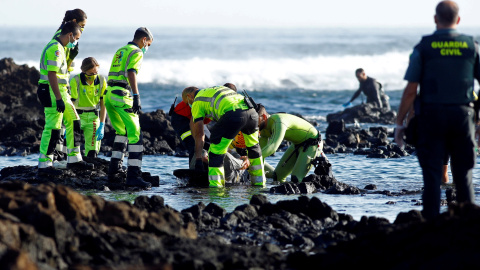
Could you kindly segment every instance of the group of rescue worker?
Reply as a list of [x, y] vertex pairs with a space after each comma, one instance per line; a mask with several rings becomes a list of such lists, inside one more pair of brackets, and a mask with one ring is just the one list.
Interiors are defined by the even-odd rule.
[[[138, 89], [136, 76], [140, 69], [143, 57], [153, 41], [153, 35], [147, 28], [141, 27], [136, 30], [132, 41], [119, 49], [115, 52], [109, 71], [108, 78], [98, 74], [99, 64], [94, 57], [88, 57], [83, 60], [81, 66], [81, 73], [69, 79], [74, 66], [74, 60], [78, 53], [79, 47], [78, 43], [87, 22], [87, 16], [80, 8], [67, 11], [59, 28], [42, 52], [40, 60], [40, 76], [37, 94], [40, 101], [44, 107], [45, 119], [45, 126], [41, 138], [38, 175], [59, 175], [64, 172], [53, 165], [56, 160], [55, 153], [59, 157], [65, 154], [67, 160], [66, 169], [94, 170], [94, 165], [83, 160], [80, 148], [80, 141], [76, 140], [75, 133], [83, 133], [85, 140], [85, 156], [96, 157], [100, 149], [101, 140], [104, 136], [105, 119], [107, 113], [116, 132], [108, 174], [110, 180], [121, 174], [126, 174], [126, 185], [144, 188], [149, 188], [152, 184], [143, 181], [141, 169], [143, 150], [143, 145], [138, 113], [141, 108], [140, 94]], [[123, 160], [126, 150], [129, 156], [127, 170], [123, 165]], [[62, 144], [64, 138], [66, 142], [66, 149]]]
[[[59, 175], [64, 172], [54, 165], [66, 155], [66, 169], [93, 170], [95, 165], [82, 160], [81, 143], [74, 134], [83, 132], [85, 156], [96, 157], [100, 149], [101, 141], [104, 136], [105, 121], [107, 113], [116, 133], [108, 173], [109, 180], [113, 181], [126, 173], [126, 186], [149, 188], [151, 184], [143, 180], [141, 170], [143, 151], [143, 141], [138, 114], [141, 108], [140, 94], [137, 83], [137, 77], [144, 55], [153, 41], [153, 35], [147, 28], [141, 27], [136, 30], [132, 41], [117, 50], [113, 57], [107, 78], [99, 74], [99, 64], [94, 57], [87, 57], [82, 61], [80, 74], [70, 77], [79, 48], [78, 42], [87, 22], [86, 13], [80, 9], [67, 11], [59, 28], [42, 52], [40, 60], [40, 77], [37, 95], [44, 108], [45, 126], [42, 134], [38, 167], [38, 175]], [[302, 118], [284, 113], [269, 115], [264, 106], [236, 92], [235, 84], [228, 84], [201, 89], [187, 86], [182, 93], [182, 101], [173, 109], [172, 124], [188, 151], [191, 168], [200, 171], [208, 170], [209, 186], [222, 187], [225, 183], [249, 180], [254, 186], [265, 186], [267, 176], [282, 182], [292, 173], [292, 181], [301, 182], [312, 166], [311, 161], [322, 153], [321, 136], [314, 126]], [[283, 140], [292, 142], [276, 169], [264, 162], [265, 157], [274, 154]], [[128, 150], [128, 166], [123, 166], [123, 159]]]

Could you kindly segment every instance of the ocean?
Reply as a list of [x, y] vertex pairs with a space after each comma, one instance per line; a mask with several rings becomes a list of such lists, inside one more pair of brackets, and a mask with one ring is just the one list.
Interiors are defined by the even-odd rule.
[[[358, 68], [364, 68], [367, 74], [382, 83], [393, 109], [397, 109], [406, 83], [403, 78], [411, 51], [423, 35], [432, 33], [435, 28], [382, 28], [373, 29], [355, 28], [309, 28], [299, 29], [151, 28], [155, 40], [145, 56], [138, 78], [143, 110], [147, 112], [159, 109], [168, 111], [175, 97], [180, 97], [183, 89], [188, 86], [203, 88], [230, 82], [236, 85], [239, 90], [245, 89], [257, 102], [264, 104], [269, 112], [299, 113], [308, 119], [318, 123], [317, 127], [323, 134], [327, 126], [326, 115], [343, 109], [342, 104], [348, 101], [359, 86], [353, 72]], [[329, 195], [321, 193], [312, 194], [333, 207], [336, 211], [349, 214], [358, 220], [363, 215], [384, 217], [393, 222], [398, 213], [422, 208], [416, 204], [421, 200], [422, 178], [417, 159], [413, 156], [397, 159], [370, 159], [349, 154], [326, 155], [332, 164], [335, 177], [339, 181], [362, 188], [368, 184], [374, 184], [381, 190], [396, 192], [403, 190], [418, 190], [417, 194], [395, 197], [377, 194], [357, 195]], [[265, 193], [272, 202], [287, 199], [293, 199], [297, 196], [272, 195], [268, 193], [271, 182], [263, 189], [248, 187], [231, 187], [220, 191], [186, 188], [173, 176], [173, 170], [187, 167], [187, 159], [171, 156], [145, 156], [143, 169], [161, 177], [161, 186], [145, 192], [105, 192], [89, 191], [111, 200], [132, 200], [139, 195], [161, 195], [166, 203], [179, 211], [201, 201], [205, 203], [214, 202], [231, 211], [237, 206], [248, 202], [253, 194]], [[131, 40], [136, 27], [126, 28], [103, 28], [87, 25], [79, 41], [79, 53], [76, 59], [76, 67], [72, 74], [80, 73], [81, 59], [92, 56], [100, 62], [100, 74], [107, 75], [111, 60], [116, 50]], [[0, 58], [11, 57], [18, 64], [25, 64], [38, 68], [41, 51], [50, 40], [56, 29], [4, 27], [0, 29]], [[36, 165], [37, 154], [25, 157], [0, 157], [0, 168], [21, 164]], [[480, 188], [478, 164], [474, 170], [474, 183], [478, 204]], [[458, 28], [462, 32], [467, 33], [480, 39], [480, 29]], [[284, 153], [278, 152], [275, 156], [266, 158], [274, 166]], [[364, 98], [359, 96], [352, 104], [360, 104]], [[381, 125], [360, 123], [362, 128]]]

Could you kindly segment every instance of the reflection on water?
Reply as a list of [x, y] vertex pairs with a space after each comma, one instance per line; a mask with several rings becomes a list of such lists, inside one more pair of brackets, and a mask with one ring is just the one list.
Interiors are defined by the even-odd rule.
[[[274, 203], [281, 200], [291, 200], [296, 199], [298, 195], [279, 195], [269, 194], [269, 189], [273, 186], [270, 178], [267, 182], [267, 186], [263, 188], [248, 186], [234, 186], [223, 188], [197, 188], [183, 187], [173, 174], [174, 169], [187, 168], [187, 159], [165, 155], [161, 156], [143, 156], [143, 170], [147, 171], [160, 176], [160, 187], [155, 187], [148, 191], [137, 192], [119, 191], [81, 191], [85, 195], [96, 194], [108, 200], [133, 202], [137, 196], [142, 195], [150, 196], [155, 195], [162, 196], [168, 205], [180, 211], [191, 206], [202, 202], [206, 205], [212, 201], [230, 212], [240, 205], [248, 203], [254, 194], [263, 194], [267, 196], [270, 202]], [[399, 159], [370, 159], [365, 157], [348, 154], [333, 154], [326, 157], [331, 161], [336, 180], [361, 188], [369, 184], [375, 184], [380, 191], [387, 190], [392, 192], [421, 190], [423, 185], [421, 171], [416, 157], [412, 156]], [[421, 193], [397, 197], [378, 194], [356, 195], [331, 195], [320, 193], [307, 195], [311, 197], [317, 197], [338, 212], [352, 215], [357, 221], [363, 216], [375, 216], [387, 218], [390, 222], [394, 221], [399, 212], [406, 212], [413, 209], [421, 210], [421, 206], [415, 205], [421, 198]], [[7, 166], [26, 165], [36, 166], [38, 155], [31, 155], [24, 157], [0, 157], [0, 169]], [[474, 186], [477, 195], [479, 192], [479, 165], [474, 168]], [[267, 161], [275, 167], [284, 153], [278, 152], [272, 157], [267, 157]], [[480, 205], [480, 196], [476, 195], [476, 202]], [[446, 197], [443, 192], [442, 197]]]

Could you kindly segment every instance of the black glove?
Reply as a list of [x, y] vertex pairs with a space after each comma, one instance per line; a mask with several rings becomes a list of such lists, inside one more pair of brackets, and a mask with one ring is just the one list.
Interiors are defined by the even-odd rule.
[[133, 96], [134, 100], [133, 101], [133, 105], [132, 107], [133, 113], [138, 114], [139, 110], [140, 112], [141, 106], [140, 96], [138, 94]]
[[201, 159], [196, 159], [195, 168], [195, 172], [202, 172], [204, 171], [204, 167], [203, 160]]
[[58, 99], [60, 100], [56, 100], [57, 110], [59, 113], [63, 113], [65, 110], [65, 104], [63, 100], [64, 99]]
[[79, 45], [77, 42], [77, 44], [74, 48], [70, 50], [69, 57], [70, 60], [74, 60], [74, 58], [78, 55], [79, 49]]

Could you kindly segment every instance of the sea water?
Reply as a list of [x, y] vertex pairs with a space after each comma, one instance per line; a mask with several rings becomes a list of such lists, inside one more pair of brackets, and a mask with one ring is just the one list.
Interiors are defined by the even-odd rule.
[[[434, 29], [424, 28], [355, 29], [337, 28], [286, 29], [225, 29], [151, 28], [154, 35], [154, 42], [145, 56], [138, 78], [143, 111], [147, 112], [159, 109], [168, 111], [175, 97], [180, 97], [182, 89], [188, 86], [203, 88], [230, 82], [235, 84], [239, 90], [245, 89], [258, 102], [264, 104], [270, 113], [277, 112], [298, 113], [317, 124], [318, 129], [323, 135], [327, 126], [326, 115], [344, 109], [341, 105], [349, 100], [359, 85], [353, 73], [358, 68], [364, 68], [367, 74], [381, 82], [393, 109], [397, 109], [405, 83], [403, 78], [412, 48], [419, 42], [421, 35], [433, 33]], [[161, 195], [169, 205], [180, 211], [199, 202], [205, 203], [214, 202], [231, 211], [237, 206], [248, 202], [252, 195], [261, 193], [266, 195], [271, 202], [288, 199], [294, 199], [298, 196], [274, 195], [267, 193], [272, 184], [270, 179], [265, 188], [238, 186], [218, 190], [185, 188], [173, 175], [174, 169], [187, 168], [187, 159], [165, 155], [161, 156], [144, 156], [143, 169], [161, 177], [160, 186], [141, 192], [112, 192], [82, 191], [86, 194], [95, 193], [109, 200], [124, 200], [133, 201], [137, 195]], [[326, 156], [332, 164], [334, 174], [338, 181], [362, 188], [369, 184], [375, 184], [380, 191], [399, 192], [403, 190], [420, 191], [423, 186], [421, 171], [416, 157], [412, 156], [396, 159], [371, 159], [350, 154], [332, 154]], [[331, 195], [316, 193], [307, 196], [316, 196], [333, 207], [336, 211], [349, 214], [358, 219], [363, 215], [384, 217], [393, 222], [398, 213], [421, 208], [417, 204], [421, 197], [421, 192], [395, 197], [378, 194], [354, 195]], [[87, 25], [79, 41], [79, 50], [73, 75], [78, 74], [82, 58], [94, 56], [100, 63], [100, 74], [107, 75], [110, 63], [116, 50], [131, 40], [136, 27], [112, 28], [103, 28]], [[0, 58], [11, 57], [18, 64], [26, 64], [39, 69], [39, 56], [57, 29], [4, 27], [0, 29]], [[24, 157], [0, 157], [0, 168], [18, 165], [37, 165], [37, 154]], [[473, 174], [475, 192], [479, 203], [480, 176], [477, 164]], [[480, 39], [480, 29], [459, 28], [459, 30]], [[275, 166], [284, 153], [278, 152], [273, 156], [266, 161]], [[359, 123], [362, 128], [380, 125]], [[365, 99], [361, 96], [352, 103], [359, 104]]]

